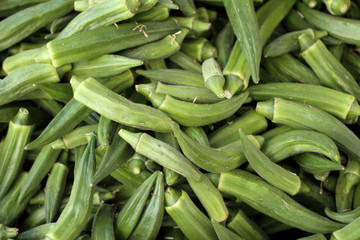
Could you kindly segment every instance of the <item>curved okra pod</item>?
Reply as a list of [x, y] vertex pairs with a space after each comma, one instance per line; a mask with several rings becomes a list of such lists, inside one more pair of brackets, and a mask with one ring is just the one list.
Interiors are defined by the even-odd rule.
[[348, 224], [352, 222], [357, 218], [360, 217], [360, 209], [359, 207], [352, 210], [347, 211], [343, 212], [335, 212], [329, 209], [330, 208], [325, 208], [325, 212], [326, 216], [335, 221]]
[[150, 200], [139, 222], [134, 230], [130, 235], [129, 239], [155, 239], [160, 229], [163, 218], [164, 212], [164, 179], [163, 173], [159, 172], [156, 179], [155, 188], [152, 195]]
[[212, 219], [211, 222], [217, 235], [219, 239], [220, 240], [241, 240], [244, 238], [242, 238], [238, 235], [227, 228], [216, 221], [217, 220]]
[[71, 100], [72, 96], [72, 89], [70, 84], [68, 83], [43, 83], [38, 85], [38, 88], [45, 92], [49, 95], [54, 99], [63, 103], [66, 103]]
[[192, 17], [196, 16], [196, 9], [193, 1], [191, 0], [174, 0], [174, 2], [178, 7], [181, 12], [187, 17]]
[[136, 152], [145, 156], [154, 161], [163, 167], [168, 168], [188, 178], [194, 179], [196, 181], [201, 181], [201, 175], [199, 171], [179, 152], [174, 148], [168, 144], [156, 139], [145, 133], [132, 133], [124, 129], [119, 130], [119, 134], [125, 141], [129, 143]]
[[235, 36], [233, 32], [232, 27], [228, 22], [219, 33], [216, 38], [215, 45], [217, 49], [218, 54], [217, 61], [222, 69], [223, 68], [224, 68], [227, 62], [230, 55], [231, 49], [234, 43]]
[[73, 63], [73, 68], [69, 74], [74, 75], [80, 78], [84, 78], [93, 77], [91, 78], [106, 77], [116, 75], [128, 69], [142, 65], [144, 63], [141, 61], [136, 59], [130, 58], [124, 56], [114, 55], [106, 54], [108, 55], [103, 55], [99, 57], [81, 61]]
[[[115, 26], [113, 25], [100, 27], [79, 33], [66, 38], [53, 40], [47, 44], [47, 50], [52, 64], [56, 67], [66, 64], [92, 58], [98, 57], [110, 53], [119, 51], [161, 39], [162, 38], [179, 30], [179, 26], [162, 23], [157, 23], [145, 22], [140, 24], [132, 23], [126, 23]], [[92, 51], [88, 51], [88, 49], [92, 49]], [[84, 38], [88, 41], [83, 41]]]
[[222, 196], [218, 189], [214, 185], [206, 175], [201, 174], [201, 181], [195, 181], [191, 179], [187, 179], [190, 186], [206, 211], [211, 219], [213, 219], [218, 222], [223, 222], [228, 218], [229, 213]]
[[350, 44], [355, 44], [360, 45], [360, 37], [357, 33], [360, 26], [360, 21], [352, 19], [344, 18], [335, 16], [312, 9], [308, 8], [303, 3], [298, 2], [296, 6], [303, 16], [306, 21], [320, 29], [327, 31], [331, 35], [344, 42]]
[[65, 15], [73, 10], [73, 4], [74, 0], [53, 0], [38, 4], [34, 6], [30, 7], [13, 14], [0, 22], [0, 30], [2, 33], [0, 37], [0, 52], [15, 44], [19, 42], [33, 33], [50, 23], [54, 20]]
[[216, 130], [209, 135], [209, 140], [210, 146], [215, 147], [219, 147], [224, 146], [233, 142], [240, 139], [237, 134], [232, 134], [240, 128], [244, 129], [244, 130], [247, 135], [251, 134], [255, 134], [260, 132], [266, 129], [268, 124], [266, 119], [255, 111], [248, 111], [234, 121], [230, 122]]
[[51, 230], [55, 224], [53, 223], [46, 223], [48, 224], [43, 224], [35, 227], [27, 231], [19, 233], [19, 234], [16, 239], [25, 240], [43, 240], [47, 232]]
[[205, 146], [206, 146], [210, 147], [208, 139], [206, 134], [203, 128], [199, 127], [184, 127], [183, 132], [188, 136], [198, 142]]
[[263, 59], [263, 62], [266, 69], [271, 74], [281, 81], [284, 82], [299, 82], [303, 83], [319, 85], [320, 81], [316, 75], [310, 68], [294, 57], [290, 54], [284, 54], [277, 57], [274, 57]]
[[166, 83], [181, 85], [205, 88], [204, 78], [200, 74], [186, 70], [176, 69], [159, 69], [157, 70], [137, 70], [136, 73], [140, 75], [156, 81], [160, 81]]
[[224, 0], [224, 6], [226, 11], [229, 18], [230, 23], [245, 55], [246, 61], [249, 65], [253, 81], [256, 83], [259, 81], [259, 73], [260, 63], [262, 52], [262, 45], [258, 21], [257, 21], [256, 17], [253, 2], [250, 0], [242, 1], [228, 0]]
[[155, 172], [146, 180], [140, 185], [127, 202], [118, 214], [115, 225], [115, 231], [116, 239], [126, 239], [129, 237], [136, 225], [144, 208], [150, 192], [157, 178], [158, 172]]
[[61, 150], [54, 150], [51, 145], [52, 144], [47, 144], [49, 145], [44, 146], [38, 155], [33, 164], [28, 174], [27, 178], [19, 195], [17, 202], [19, 203], [32, 191], [34, 187], [41, 183], [42, 179], [46, 176], [57, 159], [59, 155]]
[[[58, 215], [58, 213], [62, 199], [66, 183], [69, 170], [65, 163], [58, 162], [54, 164], [54, 165], [47, 180], [45, 190], [45, 201], [44, 205], [45, 209], [45, 214], [46, 222], [49, 223], [54, 221]], [[65, 151], [61, 154], [67, 154]]]
[[16, 237], [18, 234], [18, 229], [16, 228], [10, 228], [3, 224], [0, 224], [0, 239], [9, 239], [16, 238]]
[[316, 213], [309, 210], [298, 203], [291, 198], [285, 193], [263, 181], [261, 178], [247, 172], [240, 170], [235, 170], [230, 172], [220, 173], [219, 190], [230, 194], [239, 198], [250, 206], [263, 213], [283, 223], [313, 233], [331, 233], [343, 227], [345, 225], [334, 222]]
[[287, 170], [273, 162], [263, 153], [258, 149], [256, 148], [254, 144], [250, 142], [242, 129], [239, 129], [240, 138], [243, 150], [246, 158], [250, 164], [259, 175], [271, 184], [284, 191], [291, 195], [295, 195], [301, 191], [303, 186], [299, 177], [295, 174]]
[[75, 129], [69, 133], [63, 136], [62, 137], [62, 138], [55, 141], [51, 144], [53, 149], [71, 149], [79, 146], [87, 144], [91, 137], [94, 132], [95, 134], [98, 128], [97, 125], [86, 125], [88, 126], [83, 126]]
[[274, 100], [263, 102], [257, 102], [257, 112], [272, 120], [273, 123], [285, 124], [292, 127], [298, 128], [313, 129], [330, 137], [336, 142], [340, 150], [341, 150], [348, 154], [360, 157], [360, 140], [353, 132], [337, 119], [331, 115], [310, 105], [295, 102], [278, 98], [274, 98]]
[[45, 223], [45, 209], [42, 205], [42, 207], [40, 207], [30, 213], [29, 214], [25, 219], [22, 224], [22, 227], [20, 227], [24, 230], [28, 230], [32, 228]]
[[333, 115], [342, 119], [345, 119], [350, 116], [356, 116], [360, 114], [360, 109], [358, 103], [352, 95], [337, 91], [333, 89], [317, 85], [294, 83], [269, 83], [265, 84], [260, 84], [248, 87], [249, 96], [256, 101], [263, 100], [268, 100], [277, 97], [291, 100], [299, 102], [306, 102], [306, 103], [321, 109], [332, 114]]
[[240, 209], [239, 209], [237, 213], [233, 219], [227, 224], [227, 228], [228, 228], [239, 234], [240, 236], [255, 240], [269, 240], [269, 238], [265, 232], [253, 221]]
[[183, 69], [189, 71], [200, 74], [202, 73], [202, 68], [200, 63], [195, 59], [181, 51], [178, 51], [178, 52], [174, 54], [169, 57], [169, 60], [179, 66]]
[[92, 238], [90, 239], [97, 240], [101, 240], [105, 239], [110, 240], [115, 240], [115, 236], [114, 232], [113, 223], [114, 211], [112, 205], [102, 204], [98, 210], [94, 218], [91, 232]]
[[[300, 47], [298, 40], [299, 36], [306, 32], [311, 31], [310, 29], [304, 29], [306, 30], [301, 30], [287, 33], [280, 36], [268, 43], [264, 50], [264, 56], [265, 58], [270, 57], [274, 57], [294, 51], [299, 49]], [[327, 32], [323, 31], [313, 30], [316, 39], [319, 39], [323, 37], [327, 36]]]
[[162, 39], [158, 41], [146, 44], [136, 48], [126, 50], [119, 53], [123, 56], [144, 61], [167, 58], [176, 52], [180, 50], [180, 47], [184, 39], [190, 30], [186, 29], [183, 29], [179, 31], [169, 35]]
[[180, 191], [172, 188], [168, 188], [165, 193], [165, 202], [166, 206], [165, 209], [166, 211], [176, 223], [187, 238], [191, 239], [206, 239], [213, 240], [218, 239], [209, 219], [202, 213], [192, 201], [189, 196], [184, 190]]
[[290, 130], [290, 131], [280, 134], [271, 138], [267, 139], [261, 149], [263, 153], [273, 161], [278, 162], [293, 155], [304, 152], [315, 152], [326, 156], [333, 161], [340, 164], [340, 155], [336, 145], [331, 138], [324, 134], [315, 131], [305, 130]]
[[344, 15], [349, 9], [351, 4], [351, 0], [325, 0], [324, 2], [326, 6], [328, 11], [333, 15]]
[[348, 224], [344, 227], [332, 233], [331, 238], [331, 240], [355, 240], [357, 239], [359, 235], [360, 217], [358, 217], [350, 223]]
[[205, 84], [205, 87], [212, 91], [216, 96], [220, 98], [224, 98], [225, 97], [225, 93], [224, 92], [223, 87], [225, 83], [225, 79], [222, 74], [220, 65], [218, 64], [214, 58], [210, 58], [205, 60], [202, 64], [202, 72]]
[[108, 146], [112, 140], [115, 131], [117, 127], [117, 123], [103, 116], [100, 116], [100, 118], [97, 131], [98, 140], [101, 146]]
[[171, 125], [171, 128], [185, 156], [194, 163], [200, 167], [210, 172], [216, 173], [220, 173], [226, 171], [234, 169], [240, 166], [242, 162], [241, 158], [231, 157], [222, 153], [222, 152], [212, 148], [204, 145], [194, 140], [181, 131], [177, 123], [173, 122]]
[[207, 104], [219, 102], [223, 100], [214, 94], [211, 90], [201, 87], [197, 87], [181, 85], [168, 84], [164, 84], [161, 82], [157, 82], [156, 87], [153, 92], [160, 94], [169, 95], [179, 100], [195, 103], [202, 103]]
[[[245, 92], [231, 98], [217, 103], [209, 104], [195, 104], [178, 100], [175, 99], [168, 95], [165, 96], [158, 106], [158, 109], [164, 112], [169, 116], [180, 124], [184, 126], [191, 127], [195, 127], [202, 126], [214, 123], [224, 119], [230, 116], [236, 112], [242, 105], [247, 99], [249, 93]], [[151, 98], [155, 98], [154, 93], [148, 97]]]
[[335, 192], [335, 196], [336, 208], [337, 212], [344, 212], [348, 211], [352, 209], [352, 204], [354, 192], [354, 188], [350, 189], [349, 191], [345, 191], [346, 183], [345, 172], [341, 170], [337, 179]]
[[[92, 78], [88, 78], [80, 83], [72, 82], [72, 86], [74, 87], [74, 99], [79, 102], [89, 107], [100, 114], [112, 120], [120, 123], [126, 125], [138, 128], [140, 129], [160, 131], [170, 131], [170, 125], [171, 119], [164, 113], [151, 107], [141, 104], [136, 104], [117, 94]], [[112, 106], [112, 108], [105, 108], [102, 106]]]
[[[352, 94], [358, 101], [360, 98], [360, 87], [356, 81], [353, 77], [338, 60], [334, 57], [321, 40], [314, 41], [312, 34], [304, 34], [299, 37], [299, 41], [301, 49], [301, 55], [310, 66], [319, 78], [321, 83], [334, 89], [343, 91]], [[321, 65], [321, 69], [317, 68]]]
[[346, 168], [344, 172], [345, 183], [345, 187], [344, 189], [345, 193], [349, 193], [351, 189], [352, 188], [356, 185], [360, 183], [360, 161], [357, 159], [352, 158], [354, 157], [349, 157], [348, 160]]
[[93, 176], [95, 169], [95, 148], [96, 140], [94, 135], [80, 158], [76, 159], [74, 174], [74, 181], [69, 200], [59, 217], [53, 228], [46, 234], [45, 238], [46, 240], [57, 239], [72, 239], [79, 235], [89, 219], [92, 206], [92, 202], [94, 193], [94, 186], [92, 182]]
[[42, 83], [51, 82], [58, 82], [59, 78], [54, 67], [49, 64], [32, 64], [19, 69], [14, 71], [6, 77], [0, 82], [0, 105], [2, 105], [11, 102], [24, 95], [36, 89], [38, 84]]
[[[68, 133], [82, 121], [94, 111], [85, 106], [74, 99], [71, 99], [61, 110], [53, 119], [42, 132], [40, 136], [26, 146], [27, 151], [28, 150], [40, 147], [56, 140], [65, 134]], [[115, 77], [104, 79], [99, 79], [100, 82], [114, 91], [119, 92], [127, 88], [132, 85], [134, 81], [134, 77], [132, 72], [129, 70]]]
[[301, 153], [303, 154], [299, 154], [292, 157], [300, 167], [302, 169], [307, 172], [316, 175], [331, 171], [341, 171], [345, 169], [341, 164], [331, 161], [321, 156], [311, 153]]
[[33, 128], [33, 125], [29, 125], [29, 116], [30, 114], [26, 108], [20, 108], [17, 114], [9, 123], [8, 131], [4, 140], [2, 144], [2, 149], [7, 149], [0, 151], [0, 199], [2, 199], [10, 188], [18, 173], [22, 167], [24, 161], [25, 153], [24, 147], [30, 139]]
[[185, 40], [183, 43], [181, 47], [182, 51], [188, 55], [196, 59], [197, 61], [202, 62], [209, 58], [216, 58], [217, 56], [217, 52], [215, 47], [205, 38], [195, 38], [197, 39], [193, 39]]

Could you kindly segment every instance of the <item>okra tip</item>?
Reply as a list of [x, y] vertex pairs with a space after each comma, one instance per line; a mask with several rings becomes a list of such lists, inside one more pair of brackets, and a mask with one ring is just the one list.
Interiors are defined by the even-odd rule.
[[165, 202], [166, 206], [171, 206], [175, 204], [178, 201], [182, 194], [181, 191], [168, 187], [170, 188], [167, 188], [164, 194], [165, 198]]
[[28, 110], [25, 108], [20, 108], [18, 112], [15, 117], [11, 120], [13, 123], [21, 125], [29, 125], [30, 118], [30, 114]]

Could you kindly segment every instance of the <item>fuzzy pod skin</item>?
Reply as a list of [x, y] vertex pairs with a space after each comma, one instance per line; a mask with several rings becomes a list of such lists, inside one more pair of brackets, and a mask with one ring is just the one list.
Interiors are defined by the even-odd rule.
[[0, 31], [3, 33], [0, 37], [0, 51], [4, 50], [13, 45], [19, 42], [30, 35], [54, 20], [65, 15], [73, 10], [73, 4], [74, 0], [54, 0], [38, 4], [34, 6], [27, 8], [16, 13], [1, 21], [0, 26]]
[[206, 239], [213, 240], [218, 239], [209, 219], [202, 213], [192, 201], [187, 193], [183, 190], [180, 191], [172, 188], [168, 188], [165, 193], [165, 202], [166, 206], [165, 209], [166, 211], [176, 223], [187, 238], [191, 239]]
[[51, 82], [58, 82], [59, 78], [56, 71], [54, 67], [49, 64], [32, 64], [12, 72], [12, 73], [3, 79], [0, 83], [0, 105], [2, 105], [11, 102], [24, 95], [36, 89], [38, 84], [42, 83]]
[[254, 83], [257, 83], [259, 80], [259, 73], [260, 63], [262, 52], [262, 45], [258, 21], [257, 21], [253, 3], [251, 0], [241, 1], [229, 0], [225, 0], [224, 4], [230, 23], [237, 38], [240, 43], [245, 55], [246, 60], [249, 65]]
[[74, 181], [69, 200], [54, 226], [45, 236], [45, 240], [58, 239], [70, 239], [74, 238], [80, 233], [90, 217], [94, 192], [94, 186], [92, 182], [93, 176], [95, 169], [95, 145], [96, 141], [94, 136], [93, 136], [86, 148], [81, 157], [77, 159], [74, 174]]
[[[53, 65], [57, 67], [66, 64], [96, 57], [106, 54], [119, 51], [161, 39], [162, 38], [179, 30], [178, 26], [162, 23], [157, 23], [145, 22], [141, 24], [127, 23], [116, 26], [105, 26], [79, 33], [63, 39], [59, 39], [52, 41], [47, 44], [47, 48], [50, 59]], [[92, 49], [92, 51], [87, 51], [87, 49]]]
[[[104, 116], [112, 120], [128, 126], [135, 127], [141, 129], [160, 131], [170, 131], [170, 118], [166, 116], [163, 112], [142, 104], [136, 104], [117, 94], [92, 78], [88, 78], [77, 85], [76, 81], [71, 83], [74, 88], [74, 99]], [[112, 106], [111, 110], [103, 107], [103, 106]]]
[[267, 120], [261, 115], [254, 111], [248, 111], [235, 120], [219, 128], [213, 132], [209, 136], [209, 142], [211, 147], [219, 147], [224, 146], [233, 142], [239, 139], [239, 136], [236, 134], [232, 133], [240, 128], [244, 129], [245, 133], [248, 135], [252, 134], [256, 134], [266, 129], [268, 125]]
[[[255, 209], [271, 217], [288, 225], [313, 233], [331, 233], [343, 227], [345, 225], [334, 222], [318, 214], [307, 209], [295, 201], [283, 192], [265, 182], [261, 178], [247, 172], [240, 170], [234, 170], [234, 171], [220, 174], [219, 190], [230, 194], [236, 196]], [[303, 221], [299, 221], [300, 218]]]
[[291, 83], [268, 83], [266, 84], [261, 84], [254, 86], [250, 86], [248, 89], [250, 97], [256, 101], [269, 100], [275, 97], [291, 100], [299, 102], [304, 102], [328, 112], [333, 115], [342, 119], [346, 119], [349, 115], [354, 116], [360, 114], [359, 106], [352, 95], [340, 92], [327, 87], [309, 84]]
[[92, 229], [91, 234], [92, 232], [92, 240], [100, 240], [104, 239], [109, 240], [115, 240], [115, 236], [113, 226], [114, 209], [111, 205], [103, 204], [102, 204], [96, 214], [93, 222]]
[[52, 149], [51, 144], [47, 144], [49, 145], [44, 146], [38, 155], [33, 164], [30, 170], [26, 180], [20, 193], [17, 201], [20, 202], [31, 192], [34, 187], [41, 183], [42, 179], [46, 176], [57, 159], [61, 151], [62, 150], [56, 150]]
[[360, 38], [358, 32], [360, 26], [360, 22], [357, 20], [339, 17], [337, 16], [333, 16], [329, 14], [318, 11], [307, 7], [303, 3], [298, 2], [296, 6], [301, 13], [305, 18], [306, 21], [320, 29], [328, 32], [332, 36], [348, 44], [353, 44], [360, 45]]
[[118, 214], [115, 225], [115, 231], [116, 239], [127, 239], [131, 234], [136, 225], [140, 218], [140, 216], [144, 208], [149, 195], [153, 185], [154, 185], [157, 178], [158, 172], [155, 172], [146, 180], [140, 185], [127, 202]]
[[2, 151], [0, 151], [0, 199], [4, 197], [21, 169], [24, 162], [25, 154], [24, 148], [27, 143], [30, 139], [33, 128], [33, 125], [29, 125], [29, 116], [30, 114], [28, 110], [24, 108], [20, 108], [17, 114], [9, 123], [8, 131], [6, 135], [5, 139], [1, 147]]
[[156, 139], [145, 133], [132, 133], [123, 129], [119, 130], [119, 134], [125, 141], [129, 143], [136, 152], [147, 157], [162, 166], [170, 169], [188, 178], [192, 178], [196, 181], [201, 181], [201, 176], [198, 170], [178, 151], [174, 148], [167, 144], [161, 141]]
[[328, 136], [333, 139], [340, 149], [341, 150], [348, 154], [360, 157], [360, 151], [358, 151], [360, 144], [360, 140], [353, 132], [337, 119], [331, 115], [317, 108], [310, 105], [295, 102], [278, 98], [273, 98], [275, 99], [265, 102], [258, 102], [257, 107], [257, 112], [270, 119], [275, 123], [285, 124], [291, 127], [303, 129], [310, 129], [315, 130]]
[[155, 183], [155, 188], [148, 204], [139, 222], [129, 238], [130, 239], [155, 239], [159, 232], [163, 218], [164, 212], [164, 178], [163, 173], [159, 172]]
[[64, 191], [69, 170], [65, 164], [59, 162], [54, 164], [49, 176], [46, 182], [45, 193], [45, 201], [44, 205], [45, 209], [45, 214], [46, 222], [49, 223], [54, 222], [58, 214]]
[[[52, 120], [43, 131], [40, 136], [26, 146], [27, 150], [38, 148], [47, 144], [59, 138], [65, 134], [68, 133], [82, 121], [94, 111], [85, 106], [74, 99], [71, 99]], [[122, 73], [116, 77], [101, 79], [97, 80], [117, 93], [129, 87], [133, 84], [134, 80], [134, 74], [129, 70], [123, 73]]]

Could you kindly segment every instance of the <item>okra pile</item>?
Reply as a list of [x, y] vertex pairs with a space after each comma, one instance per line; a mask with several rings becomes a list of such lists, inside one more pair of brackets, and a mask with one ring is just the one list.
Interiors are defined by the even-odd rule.
[[116, 239], [265, 240], [273, 239], [332, 240], [360, 240], [360, 122], [360, 0], [348, 0], [0, 0], [0, 240], [12, 239], [27, 240], [112, 240]]

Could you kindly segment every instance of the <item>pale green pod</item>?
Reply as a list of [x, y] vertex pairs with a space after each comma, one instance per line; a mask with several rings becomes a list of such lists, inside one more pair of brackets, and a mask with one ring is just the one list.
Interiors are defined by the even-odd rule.
[[169, 57], [169, 60], [179, 66], [185, 70], [191, 71], [195, 73], [201, 74], [202, 72], [202, 68], [200, 63], [195, 59], [181, 51], [178, 52]]
[[338, 230], [332, 233], [331, 238], [333, 240], [356, 240], [359, 236], [360, 216], [353, 221], [341, 229]]
[[333, 15], [344, 15], [349, 9], [351, 4], [351, 0], [324, 0], [324, 2], [329, 12]]
[[202, 74], [204, 79], [205, 85], [205, 87], [209, 89], [216, 95], [220, 98], [224, 98], [225, 97], [224, 90], [223, 88], [225, 83], [225, 79], [222, 74], [220, 65], [218, 64], [214, 58], [210, 58], [206, 60], [205, 60], [202, 65]]
[[75, 129], [69, 133], [65, 135], [60, 139], [54, 141], [51, 145], [53, 149], [71, 149], [80, 146], [80, 145], [84, 145], [88, 143], [91, 137], [98, 130], [97, 125], [88, 125], [86, 126], [80, 127]]
[[211, 222], [219, 239], [220, 240], [241, 240], [244, 238], [242, 238], [238, 235], [230, 230], [213, 219], [212, 218]]
[[217, 57], [217, 51], [215, 47], [205, 38], [197, 38], [195, 39], [191, 39], [184, 41], [181, 47], [182, 51], [188, 55], [194, 58], [198, 61], [202, 62], [209, 58], [213, 58]]

